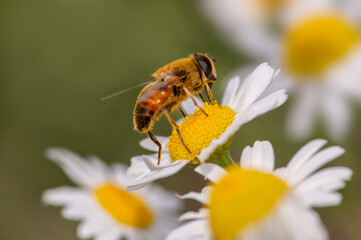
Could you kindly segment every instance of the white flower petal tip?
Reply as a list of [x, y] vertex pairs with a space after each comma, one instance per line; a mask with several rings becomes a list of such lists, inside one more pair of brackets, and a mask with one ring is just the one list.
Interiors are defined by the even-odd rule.
[[[157, 186], [151, 186], [136, 193], [125, 192], [123, 187], [131, 180], [126, 174], [125, 166], [120, 164], [115, 164], [109, 167], [96, 157], [83, 158], [68, 150], [59, 148], [52, 148], [47, 151], [47, 156], [52, 158], [79, 187], [60, 187], [53, 189], [45, 190], [42, 196], [42, 202], [49, 205], [62, 206], [63, 208], [61, 212], [62, 216], [67, 219], [81, 221], [78, 227], [77, 232], [78, 238], [87, 239], [91, 238], [108, 240], [121, 239], [125, 238], [130, 240], [145, 239], [163, 239], [168, 232], [176, 226], [177, 220], [177, 213], [181, 207], [180, 201], [174, 195], [169, 193]], [[149, 220], [140, 219], [134, 222], [134, 211], [139, 217], [139, 214]], [[111, 195], [114, 196], [111, 203], [103, 200]], [[85, 181], [89, 181], [93, 183], [84, 187]], [[130, 204], [126, 202], [135, 199], [134, 203]], [[126, 220], [127, 216], [126, 214], [130, 214], [130, 219]], [[120, 218], [114, 217], [122, 213]], [[129, 209], [124, 210], [124, 204]], [[115, 204], [119, 199], [119, 205]], [[152, 218], [154, 214], [157, 218]], [[134, 225], [129, 226], [129, 222]], [[147, 227], [142, 227], [144, 223]], [[163, 201], [167, 202], [160, 204]]]
[[312, 174], [324, 165], [334, 160], [343, 154], [345, 151], [344, 149], [338, 146], [332, 146], [324, 149], [320, 151], [318, 151], [317, 145], [314, 145], [315, 148], [310, 150], [310, 152], [299, 155], [299, 158], [294, 158], [297, 160], [292, 159], [290, 163], [295, 160], [293, 167], [287, 167], [286, 176], [289, 180], [290, 184], [295, 185], [302, 181], [306, 178]]
[[274, 69], [269, 66], [268, 63], [263, 63], [258, 66], [244, 81], [240, 87], [238, 94], [236, 98], [236, 106], [234, 106], [236, 111], [239, 112], [243, 111], [247, 107], [249, 106], [257, 100], [269, 85], [273, 79], [274, 73]]
[[241, 80], [239, 76], [235, 76], [237, 77], [233, 77], [228, 83], [225, 91], [223, 95], [222, 101], [222, 105], [225, 105], [230, 106], [234, 101], [235, 96], [238, 89], [241, 83]]
[[275, 78], [280, 74], [281, 70], [282, 69], [277, 69], [274, 73], [273, 78]]
[[96, 167], [96, 160], [88, 161], [80, 156], [76, 154], [71, 151], [64, 148], [58, 148], [54, 147], [52, 148], [48, 148], [45, 152], [46, 157], [56, 164], [62, 168], [62, 169], [74, 183], [81, 185], [85, 187], [91, 187], [97, 184], [97, 182], [103, 180], [103, 173], [100, 169]]
[[150, 156], [144, 155], [143, 158], [145, 164], [148, 170], [143, 173], [143, 174], [139, 176], [127, 186], [127, 191], [132, 191], [140, 189], [144, 187], [154, 181], [160, 179], [173, 175], [178, 172], [190, 162], [185, 160], [181, 161], [169, 162], [168, 163], [160, 164], [159, 166], [154, 163], [155, 159]]
[[314, 139], [306, 144], [299, 150], [296, 153], [292, 158], [287, 165], [287, 170], [289, 174], [293, 174], [297, 169], [305, 163], [305, 161], [323, 147], [327, 142], [327, 140], [323, 139]]
[[209, 180], [213, 182], [216, 182], [225, 175], [227, 174], [226, 170], [219, 166], [215, 164], [209, 163], [204, 163], [206, 164], [202, 164], [193, 170], [202, 175]]
[[240, 164], [241, 168], [250, 169], [254, 169], [261, 170], [267, 172], [272, 172], [274, 169], [275, 162], [275, 158], [273, 148], [270, 142], [268, 141], [256, 141], [253, 146], [253, 148], [248, 146], [243, 151], [241, 157]]
[[200, 193], [196, 192], [190, 192], [183, 195], [176, 195], [178, 198], [183, 199], [192, 199], [204, 204], [208, 204], [208, 201], [209, 195], [211, 191], [211, 187], [204, 187]]
[[276, 91], [254, 103], [246, 109], [243, 113], [242, 119], [240, 119], [240, 123], [241, 125], [246, 123], [249, 122], [257, 117], [277, 108], [282, 105], [287, 101], [288, 97], [285, 89], [281, 89], [281, 90]]
[[345, 187], [345, 182], [351, 180], [352, 174], [352, 170], [346, 167], [328, 167], [330, 168], [323, 169], [311, 176], [303, 182], [300, 186], [296, 187], [296, 190], [303, 199], [307, 206], [314, 207], [322, 207], [335, 206], [341, 204], [342, 196], [337, 191]]
[[73, 155], [75, 154], [65, 148], [55, 147], [50, 147], [52, 148], [47, 148], [45, 151], [45, 156], [50, 160], [56, 163], [60, 162], [67, 161], [69, 155]]

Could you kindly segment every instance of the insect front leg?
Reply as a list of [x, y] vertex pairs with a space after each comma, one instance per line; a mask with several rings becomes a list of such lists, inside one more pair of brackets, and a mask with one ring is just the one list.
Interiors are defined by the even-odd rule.
[[206, 103], [206, 101], [202, 94], [200, 93], [198, 93], [198, 95], [203, 103]]
[[168, 111], [165, 111], [165, 114], [168, 120], [175, 130], [176, 130], [179, 137], [183, 145], [190, 154], [191, 152], [187, 146], [185, 144], [180, 132], [179, 128], [176, 123], [171, 117]]
[[206, 92], [205, 90], [206, 94], [206, 95], [209, 101], [213, 104], [215, 104], [215, 102], [213, 98], [213, 94], [212, 93], [211, 88], [208, 83], [205, 84]]
[[179, 106], [178, 109], [185, 119], [187, 116], [184, 110]]
[[158, 146], [158, 166], [160, 163], [161, 157], [162, 147], [161, 143], [158, 141], [154, 134], [150, 131], [147, 132], [147, 133], [149, 137], [152, 141], [154, 143]]
[[209, 115], [198, 105], [198, 104], [196, 100], [192, 94], [191, 94], [187, 88], [183, 87], [183, 89], [188, 96], [189, 97], [190, 97], [195, 105], [207, 116]]

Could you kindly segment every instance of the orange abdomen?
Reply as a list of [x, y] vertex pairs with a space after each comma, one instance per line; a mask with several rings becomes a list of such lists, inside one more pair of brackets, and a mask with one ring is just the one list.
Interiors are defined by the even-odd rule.
[[136, 130], [143, 133], [149, 131], [153, 123], [158, 117], [160, 115], [161, 111], [172, 93], [172, 88], [170, 85], [163, 82], [156, 82], [151, 85], [145, 87], [140, 94], [136, 103], [134, 111], [134, 126]]

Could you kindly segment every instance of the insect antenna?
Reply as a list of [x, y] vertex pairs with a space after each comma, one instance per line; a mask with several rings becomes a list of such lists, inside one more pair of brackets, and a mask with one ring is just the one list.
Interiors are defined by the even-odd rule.
[[152, 81], [148, 81], [141, 83], [132, 87], [125, 89], [119, 91], [106, 96], [101, 98], [100, 101], [102, 101], [107, 100], [122, 94], [131, 90], [140, 86], [145, 85], [151, 82]]

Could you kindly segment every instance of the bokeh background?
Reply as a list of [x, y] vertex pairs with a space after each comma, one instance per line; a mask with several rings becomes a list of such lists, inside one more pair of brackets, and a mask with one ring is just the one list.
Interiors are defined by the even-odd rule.
[[[145, 137], [132, 129], [132, 111], [140, 88], [105, 102], [99, 102], [100, 98], [110, 93], [150, 80], [150, 74], [160, 66], [194, 52], [207, 52], [217, 59], [218, 82], [213, 87], [216, 98], [220, 98], [227, 82], [228, 73], [238, 67], [257, 63], [230, 46], [206, 19], [197, 2], [192, 0], [172, 1], [68, 0], [16, 0], [3, 0], [0, 4], [1, 17], [0, 124], [0, 239], [54, 239], [78, 239], [75, 234], [77, 223], [61, 219], [59, 208], [47, 207], [41, 203], [41, 195], [44, 189], [72, 184], [60, 169], [44, 157], [44, 149], [51, 146], [63, 146], [81, 154], [94, 153], [108, 163], [119, 162], [129, 165], [129, 160], [132, 156], [150, 153], [139, 146], [139, 141]], [[361, 174], [361, 106], [353, 104], [354, 120], [349, 136], [340, 144], [347, 152], [331, 164], [348, 166], [354, 170], [354, 176], [342, 192], [344, 199], [341, 206], [318, 210], [333, 239], [360, 239], [361, 209]], [[301, 141], [292, 141], [287, 138], [284, 126], [287, 103], [280, 108], [260, 117], [244, 126], [237, 134], [231, 148], [232, 155], [238, 160], [243, 148], [257, 140], [270, 140], [274, 147], [278, 166], [283, 165], [308, 139]], [[205, 181], [190, 169], [184, 169], [181, 173], [158, 182], [169, 189], [182, 194], [190, 190], [200, 190]], [[172, 131], [169, 124], [163, 117], [156, 125], [154, 132], [166, 136]], [[321, 127], [314, 132], [312, 137], [327, 137]], [[186, 209], [194, 209], [198, 206], [187, 200]], [[330, 141], [329, 145], [337, 143]]]

